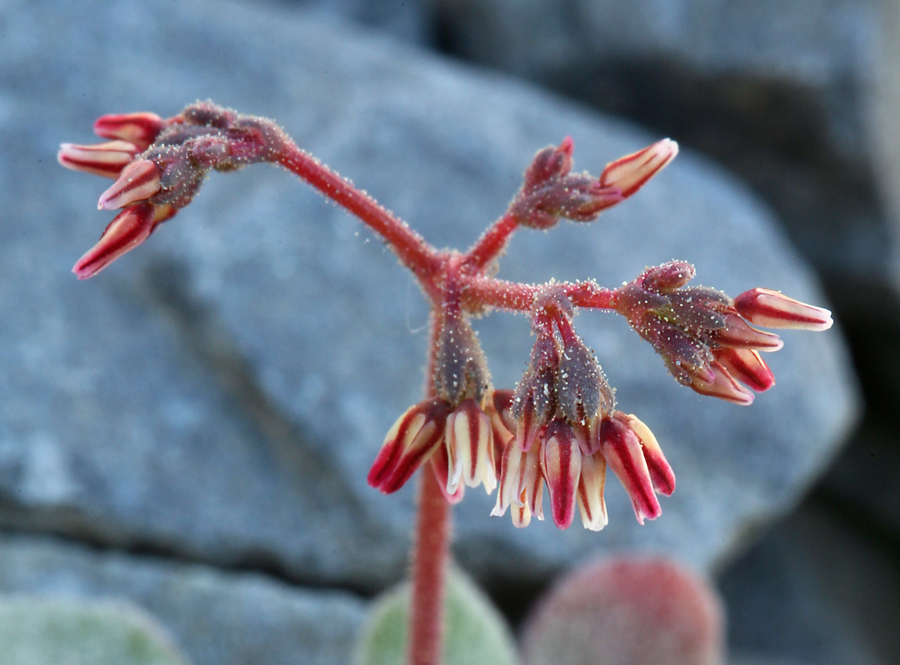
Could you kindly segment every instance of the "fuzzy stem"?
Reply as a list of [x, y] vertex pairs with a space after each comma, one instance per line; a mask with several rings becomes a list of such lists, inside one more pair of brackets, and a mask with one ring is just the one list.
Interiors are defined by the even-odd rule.
[[[451, 520], [451, 507], [444, 497], [433, 470], [427, 464], [420, 473], [417, 521], [411, 557], [412, 571], [412, 595], [409, 619], [408, 665], [440, 665], [442, 658], [443, 630], [443, 606], [446, 571], [449, 558], [449, 539]], [[434, 376], [438, 341], [441, 325], [440, 305], [432, 310], [430, 339], [426, 385], [426, 397], [434, 396], [435, 392]]]
[[479, 239], [468, 251], [466, 255], [466, 264], [479, 271], [502, 254], [509, 239], [518, 226], [518, 223], [512, 215], [506, 214], [485, 231]]
[[[544, 285], [515, 283], [484, 276], [475, 276], [468, 279], [462, 292], [463, 298], [463, 308], [475, 312], [485, 307], [491, 307], [522, 312], [530, 311], [536, 294], [540, 292]], [[603, 288], [592, 281], [561, 284], [562, 288], [575, 307], [609, 310], [615, 309], [617, 301], [617, 291]]]
[[428, 295], [434, 300], [438, 299], [439, 291], [433, 280], [441, 264], [441, 255], [403, 221], [378, 204], [375, 200], [291, 142], [287, 142], [279, 152], [275, 161], [356, 216], [389, 244], [402, 263], [414, 273]]
[[408, 665], [440, 665], [442, 658], [443, 626], [443, 606], [446, 571], [449, 558], [450, 505], [443, 496], [434, 473], [427, 467], [422, 469], [419, 489], [418, 512], [412, 566], [412, 604], [410, 609], [409, 626]]

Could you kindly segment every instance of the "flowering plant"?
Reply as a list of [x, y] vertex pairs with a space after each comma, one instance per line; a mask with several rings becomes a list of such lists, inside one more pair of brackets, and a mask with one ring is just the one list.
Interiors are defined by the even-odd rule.
[[[573, 172], [573, 140], [537, 152], [506, 212], [467, 251], [438, 250], [364, 193], [304, 152], [274, 122], [201, 102], [168, 119], [149, 113], [102, 116], [93, 129], [108, 142], [90, 146], [63, 144], [58, 155], [61, 165], [114, 179], [98, 201], [100, 209], [121, 210], [102, 234], [98, 243], [76, 262], [73, 272], [81, 279], [89, 278], [138, 245], [192, 201], [209, 171], [231, 172], [249, 164], [267, 162], [284, 167], [359, 218], [385, 241], [418, 281], [432, 309], [426, 395], [396, 420], [368, 474], [369, 485], [387, 494], [398, 490], [424, 465], [413, 563], [409, 661], [421, 665], [440, 662], [443, 585], [447, 559], [450, 505], [462, 500], [466, 486], [498, 491], [493, 515], [510, 513], [515, 527], [526, 527], [532, 518], [543, 519], [543, 493], [546, 485], [552, 521], [560, 528], [569, 528], [578, 513], [585, 528], [599, 531], [608, 523], [603, 491], [608, 466], [629, 494], [638, 522], [657, 518], [662, 512], [657, 494], [668, 496], [675, 490], [675, 476], [651, 430], [635, 416], [616, 409], [615, 394], [595, 356], [575, 331], [574, 320], [579, 309], [599, 309], [620, 313], [639, 336], [649, 342], [677, 381], [701, 394], [748, 406], [757, 392], [774, 386], [774, 377], [759, 353], [781, 349], [781, 339], [754, 326], [823, 330], [832, 326], [829, 312], [766, 289], [752, 289], [732, 298], [713, 288], [690, 285], [696, 270], [680, 260], [648, 268], [632, 281], [612, 290], [593, 282], [522, 284], [496, 278], [498, 263], [512, 234], [520, 227], [547, 230], [563, 219], [585, 224], [634, 194], [677, 155], [677, 144], [667, 139], [608, 164], [599, 177]], [[498, 308], [528, 315], [535, 338], [529, 365], [515, 389], [495, 389], [472, 320]]]

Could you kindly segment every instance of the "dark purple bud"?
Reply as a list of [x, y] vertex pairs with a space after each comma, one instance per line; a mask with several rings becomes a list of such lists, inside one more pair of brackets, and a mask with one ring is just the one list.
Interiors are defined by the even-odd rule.
[[438, 396], [455, 406], [465, 399], [472, 398], [480, 404], [490, 386], [490, 376], [485, 358], [476, 334], [464, 316], [454, 313], [445, 313], [442, 321], [436, 358], [434, 379], [435, 389]]

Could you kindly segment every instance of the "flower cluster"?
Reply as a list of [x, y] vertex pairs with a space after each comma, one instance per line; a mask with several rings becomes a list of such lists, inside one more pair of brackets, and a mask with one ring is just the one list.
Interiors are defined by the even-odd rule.
[[153, 113], [139, 113], [103, 116], [94, 123], [94, 132], [111, 141], [93, 145], [62, 144], [58, 156], [59, 163], [68, 168], [111, 178], [116, 181], [99, 197], [98, 208], [110, 210], [123, 209], [104, 230], [98, 243], [77, 262], [73, 270], [81, 280], [95, 275], [120, 256], [144, 242], [161, 223], [170, 219], [182, 208], [189, 205], [209, 170], [233, 171], [247, 164], [271, 161], [285, 140], [278, 128], [248, 116], [242, 116], [207, 102], [201, 102], [190, 106], [174, 118], [164, 119]]
[[783, 344], [777, 335], [756, 329], [751, 323], [776, 328], [824, 330], [832, 325], [830, 312], [795, 300], [768, 289], [756, 289], [743, 293], [733, 300], [719, 290], [702, 286], [685, 286], [695, 275], [694, 266], [682, 261], [674, 261], [647, 269], [641, 276], [617, 291], [616, 309], [627, 318], [636, 332], [653, 346], [677, 381], [700, 393], [744, 405], [752, 403], [754, 396], [747, 387], [760, 393], [774, 386], [774, 376], [759, 353], [779, 350]]
[[434, 379], [437, 396], [411, 407], [391, 428], [368, 476], [369, 483], [387, 494], [400, 488], [423, 462], [429, 459], [447, 498], [454, 503], [462, 498], [463, 484], [473, 487], [482, 484], [489, 493], [500, 484], [493, 515], [502, 515], [510, 508], [514, 525], [524, 528], [534, 516], [543, 520], [542, 494], [545, 483], [548, 488], [552, 519], [561, 529], [571, 525], [577, 505], [585, 528], [600, 530], [607, 522], [604, 489], [607, 465], [620, 479], [630, 495], [638, 522], [662, 513], [655, 493], [672, 494], [675, 486], [674, 475], [649, 428], [635, 417], [614, 410], [614, 394], [593, 354], [574, 331], [572, 304], [559, 287], [549, 286], [536, 298], [533, 315], [536, 339], [529, 366], [515, 391], [491, 389], [482, 353], [473, 330], [463, 317], [444, 315]]

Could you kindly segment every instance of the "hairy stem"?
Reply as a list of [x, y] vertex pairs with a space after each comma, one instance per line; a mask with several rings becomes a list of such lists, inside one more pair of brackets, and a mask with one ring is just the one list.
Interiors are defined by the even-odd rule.
[[403, 221], [377, 203], [374, 199], [355, 187], [350, 182], [320, 163], [310, 155], [292, 143], [287, 143], [277, 156], [277, 162], [353, 214], [387, 242], [405, 266], [411, 270], [433, 301], [438, 299], [439, 290], [433, 279], [438, 272], [441, 261], [441, 255]]
[[506, 214], [485, 231], [479, 239], [469, 250], [466, 255], [466, 264], [479, 271], [483, 269], [492, 261], [502, 254], [511, 235], [518, 228], [518, 223], [511, 214]]
[[441, 661], [443, 636], [443, 606], [446, 571], [449, 558], [450, 505], [443, 496], [435, 474], [426, 466], [421, 473], [418, 504], [418, 512], [412, 566], [412, 602], [410, 610], [409, 624], [408, 665], [439, 665]]
[[[483, 306], [522, 312], [530, 311], [535, 297], [545, 285], [516, 283], [483, 276], [468, 277], [462, 293], [463, 307], [469, 311], [479, 311]], [[575, 307], [610, 310], [616, 307], [617, 291], [604, 288], [591, 281], [566, 283], [560, 285]]]
[[[412, 571], [412, 595], [409, 620], [408, 665], [439, 665], [442, 659], [443, 625], [443, 605], [446, 570], [449, 557], [449, 540], [451, 517], [451, 507], [444, 497], [433, 470], [427, 463], [420, 473], [417, 520], [411, 557]], [[425, 396], [433, 396], [435, 392], [434, 380], [441, 312], [439, 304], [432, 312]]]

